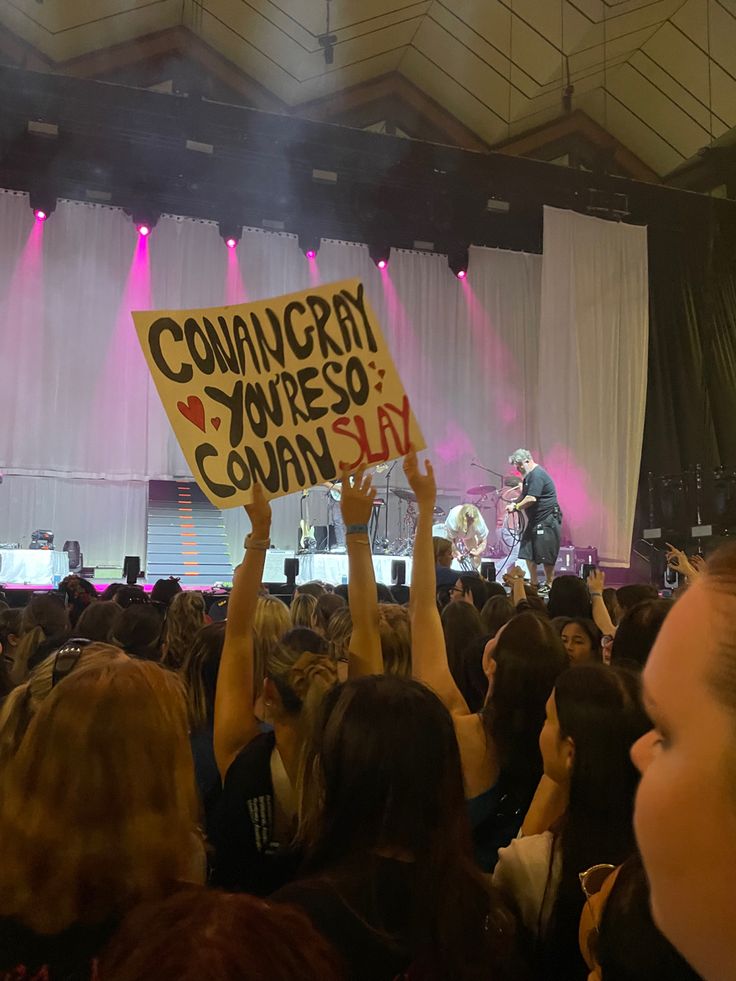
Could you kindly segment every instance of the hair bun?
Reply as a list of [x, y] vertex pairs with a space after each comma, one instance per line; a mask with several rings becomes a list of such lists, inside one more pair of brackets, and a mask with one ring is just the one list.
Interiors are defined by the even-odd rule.
[[301, 656], [288, 673], [287, 682], [296, 695], [303, 701], [313, 685], [319, 685], [325, 690], [337, 683], [337, 669], [333, 660], [328, 655], [319, 655], [307, 652]]

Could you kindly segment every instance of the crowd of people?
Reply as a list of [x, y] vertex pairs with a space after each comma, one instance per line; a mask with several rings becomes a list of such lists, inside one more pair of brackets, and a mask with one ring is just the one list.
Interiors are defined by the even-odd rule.
[[403, 466], [419, 507], [409, 600], [375, 581], [368, 528], [375, 492], [368, 474], [343, 475], [341, 507], [349, 565], [347, 588], [310, 582], [285, 598], [266, 594], [262, 581], [271, 523], [270, 505], [257, 485], [247, 509], [251, 525], [229, 597], [207, 607], [203, 595], [162, 579], [149, 596], [137, 586], [114, 585], [99, 596], [92, 585], [73, 576], [58, 595], [34, 595], [25, 608], [0, 611], [0, 978], [57, 981], [231, 979], [406, 981], [663, 981], [736, 979], [728, 868], [736, 869], [736, 649], [729, 634], [736, 611], [736, 548], [723, 548], [704, 565], [673, 548], [669, 559], [687, 584], [673, 601], [646, 584], [607, 590], [603, 574], [560, 576], [538, 591], [515, 564], [498, 584], [451, 570], [446, 542], [432, 537], [436, 490], [432, 468], [410, 452]]

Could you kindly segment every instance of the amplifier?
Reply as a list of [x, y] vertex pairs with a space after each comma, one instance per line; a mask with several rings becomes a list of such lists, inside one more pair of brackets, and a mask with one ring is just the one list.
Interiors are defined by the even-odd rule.
[[576, 550], [573, 546], [564, 546], [560, 548], [555, 568], [555, 575], [577, 575], [576, 564], [576, 558], [575, 554]]

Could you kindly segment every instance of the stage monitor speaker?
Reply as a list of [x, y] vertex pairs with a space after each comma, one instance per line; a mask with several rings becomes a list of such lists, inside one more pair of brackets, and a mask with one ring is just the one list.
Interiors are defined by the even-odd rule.
[[393, 560], [391, 564], [391, 579], [392, 585], [404, 585], [406, 580], [406, 562], [403, 560]]
[[64, 542], [62, 550], [68, 554], [69, 568], [71, 572], [76, 572], [82, 567], [82, 556], [79, 542], [75, 540], [68, 540]]
[[562, 546], [559, 551], [557, 560], [555, 566], [555, 575], [576, 575], [577, 571], [575, 561], [575, 549], [571, 546]]
[[497, 574], [495, 562], [487, 560], [481, 560], [480, 574], [482, 578], [488, 581], [495, 581]]
[[291, 586], [295, 584], [297, 576], [299, 572], [299, 558], [284, 558], [284, 575], [286, 579], [286, 583]]
[[329, 529], [333, 527], [326, 525], [314, 525], [314, 537], [316, 544], [316, 552], [325, 552], [329, 550]]
[[141, 572], [141, 562], [139, 556], [125, 556], [123, 566], [123, 575], [128, 585], [136, 585]]

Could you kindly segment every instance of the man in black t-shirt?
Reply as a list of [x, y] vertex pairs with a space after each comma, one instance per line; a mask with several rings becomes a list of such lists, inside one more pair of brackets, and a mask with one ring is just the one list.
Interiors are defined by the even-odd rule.
[[524, 511], [527, 522], [520, 543], [519, 558], [526, 561], [532, 586], [537, 586], [537, 566], [543, 564], [545, 572], [545, 582], [539, 586], [540, 592], [548, 592], [554, 577], [554, 569], [560, 546], [560, 533], [562, 517], [557, 498], [556, 488], [549, 474], [533, 460], [531, 453], [525, 449], [518, 449], [509, 457], [509, 461], [523, 478], [520, 499], [507, 506], [507, 511]]

